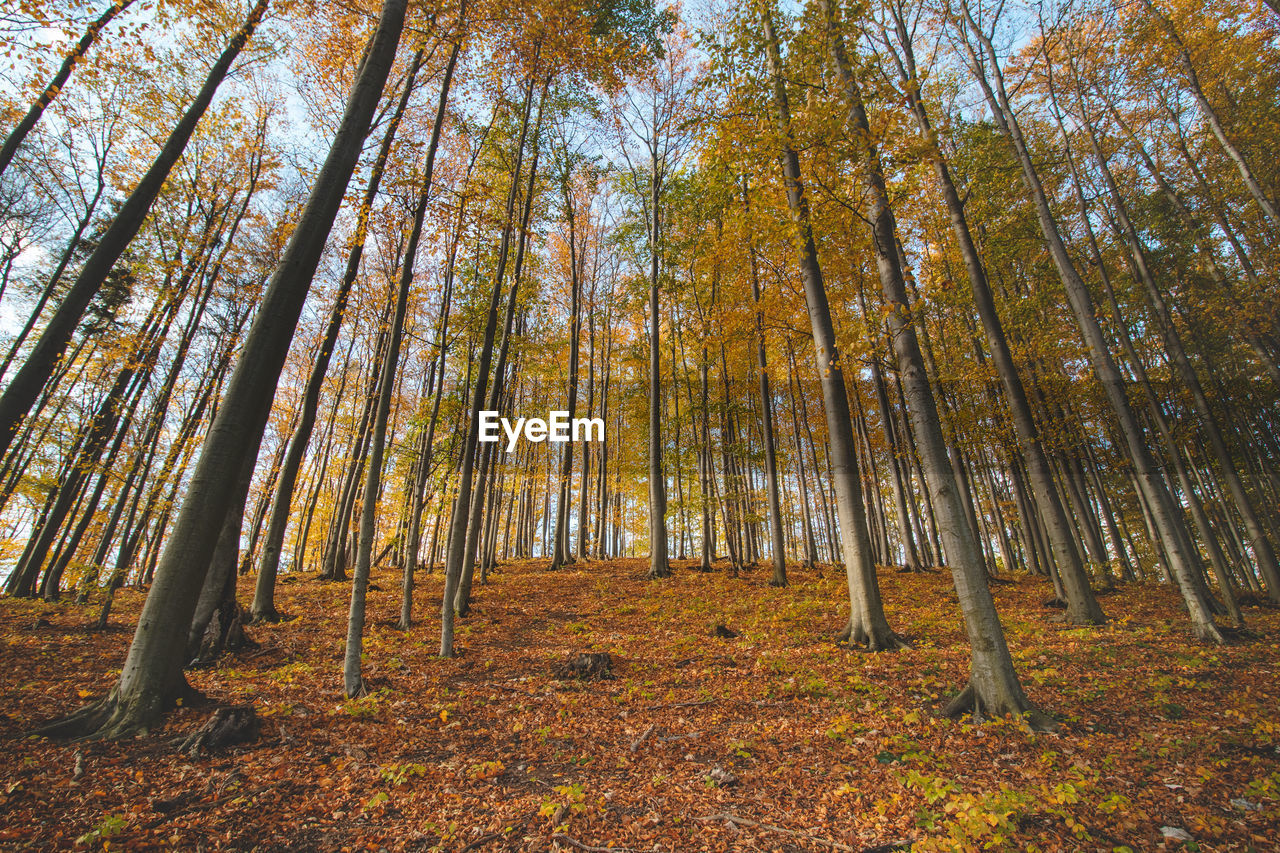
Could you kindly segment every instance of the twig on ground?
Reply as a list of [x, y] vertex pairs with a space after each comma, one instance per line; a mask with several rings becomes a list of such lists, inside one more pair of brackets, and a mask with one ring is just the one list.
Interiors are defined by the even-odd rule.
[[742, 825], [788, 835], [799, 838], [837, 850], [849, 853], [860, 853], [855, 848], [835, 841], [805, 834], [797, 831], [762, 823], [727, 813], [721, 813], [702, 817], [695, 818], [700, 821], [711, 822], [726, 822], [737, 825]]
[[592, 853], [641, 853], [630, 848], [591, 846], [575, 840], [568, 836], [561, 833], [555, 833], [552, 837], [555, 841], [570, 845], [575, 848]]
[[458, 853], [467, 853], [478, 848], [491, 841], [498, 839], [504, 834], [502, 830], [481, 837], [471, 842], [459, 849]]
[[676, 735], [659, 739], [659, 743], [667, 743], [685, 739], [690, 739], [699, 737], [707, 733], [705, 731], [696, 731], [691, 733]]
[[716, 699], [707, 699], [705, 700], [680, 702], [654, 705], [642, 707], [640, 710], [647, 711], [687, 707], [696, 707], [708, 705], [714, 703]]
[[179, 806], [164, 814], [160, 817], [144, 825], [144, 829], [152, 829], [166, 822], [184, 814], [211, 809], [238, 798], [246, 798], [254, 797], [277, 786], [273, 784], [258, 787], [247, 791], [235, 791], [217, 797], [211, 801], [197, 802]]
[[483, 836], [474, 840], [458, 850], [458, 853], [469, 853], [469, 851], [475, 850], [488, 843], [504, 836], [524, 829], [527, 824], [527, 820], [524, 820], [510, 826], [492, 833]]
[[657, 724], [652, 724], [635, 740], [630, 744], [630, 753], [635, 754], [641, 745], [647, 740], [654, 730]]

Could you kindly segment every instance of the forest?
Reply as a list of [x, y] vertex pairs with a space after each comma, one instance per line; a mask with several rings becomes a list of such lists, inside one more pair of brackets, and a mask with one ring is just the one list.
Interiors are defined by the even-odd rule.
[[2, 850], [826, 851], [1280, 850], [1280, 202], [1280, 5], [1274, 0], [307, 0], [21, 0], [0, 11], [0, 658], [0, 845]]

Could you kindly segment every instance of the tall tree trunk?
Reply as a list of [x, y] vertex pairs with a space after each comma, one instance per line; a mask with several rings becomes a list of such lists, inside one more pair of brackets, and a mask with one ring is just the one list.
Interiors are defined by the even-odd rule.
[[[577, 244], [576, 212], [572, 195], [572, 157], [567, 151], [565, 172], [560, 178], [562, 199], [565, 209], [570, 272], [570, 308], [568, 382], [568, 416], [571, 423], [576, 416], [578, 391], [579, 357], [581, 330], [581, 292], [582, 284], [579, 268], [579, 248]], [[555, 533], [555, 549], [549, 569], [556, 570], [575, 561], [568, 545], [569, 503], [573, 461], [573, 442], [565, 442], [562, 452], [559, 479], [561, 497], [557, 504], [557, 513]], [[579, 517], [579, 529], [584, 521]]]
[[182, 673], [186, 634], [227, 512], [239, 499], [234, 475], [257, 444], [266, 425], [276, 385], [310, 285], [392, 65], [405, 18], [406, 0], [387, 0], [353, 86], [342, 121], [304, 209], [263, 297], [191, 480], [186, 497], [157, 568], [119, 681], [106, 699], [44, 729], [46, 735], [84, 734], [118, 738], [150, 727], [175, 700], [189, 690]]
[[252, 611], [253, 621], [278, 621], [280, 617], [273, 601], [280, 554], [289, 520], [293, 494], [314, 426], [325, 376], [345, 317], [350, 291], [357, 277], [367, 236], [369, 215], [378, 192], [391, 146], [413, 89], [414, 80], [423, 58], [422, 50], [414, 55], [398, 104], [385, 131], [357, 216], [356, 230], [348, 255], [347, 265], [302, 397], [302, 408], [277, 479], [272, 511], [259, 565]]
[[0, 398], [0, 458], [6, 454], [18, 427], [35, 402], [42, 388], [53, 373], [85, 311], [144, 222], [169, 173], [182, 154], [197, 125], [232, 65], [265, 13], [269, 0], [257, 0], [247, 19], [232, 38], [208, 74], [202, 87], [165, 142], [156, 158], [122, 205], [53, 314], [23, 365], [14, 375]]
[[867, 217], [871, 225], [879, 275], [886, 305], [891, 309], [887, 317], [900, 374], [927, 481], [937, 514], [946, 561], [950, 568], [972, 651], [971, 671], [968, 686], [947, 707], [948, 714], [972, 710], [977, 713], [1026, 715], [1034, 726], [1053, 725], [1030, 705], [1018, 680], [985, 575], [981, 555], [968, 524], [947, 456], [940, 421], [915, 331], [897, 249], [896, 225], [890, 205], [881, 167], [857, 80], [853, 76], [831, 0], [819, 0], [825, 21], [830, 54], [849, 109], [848, 124], [861, 143], [868, 206]]
[[465, 562], [470, 558], [476, 538], [474, 533], [467, 533], [471, 517], [477, 446], [479, 414], [487, 399], [488, 384], [498, 319], [498, 309], [512, 233], [515, 226], [515, 206], [519, 192], [522, 160], [529, 128], [535, 82], [535, 75], [531, 71], [527, 85], [510, 186], [506, 201], [505, 214], [494, 283], [490, 294], [482, 345], [476, 366], [475, 379], [460, 463], [458, 493], [449, 527], [442, 614], [440, 656], [448, 658], [454, 655], [454, 611]]
[[661, 224], [659, 204], [661, 197], [661, 179], [657, 149], [658, 141], [653, 139], [650, 146], [651, 181], [649, 250], [650, 256], [648, 307], [650, 320], [649, 339], [648, 401], [649, 405], [648, 457], [650, 551], [649, 579], [670, 577], [671, 572], [669, 563], [666, 519], [667, 501], [662, 456], [660, 329], [661, 321], [659, 279]]
[[355, 570], [353, 575], [343, 673], [345, 695], [350, 699], [365, 693], [361, 669], [366, 602], [371, 565], [388, 422], [398, 366], [406, 312], [425, 215], [431, 195], [435, 157], [446, 114], [450, 86], [464, 35], [463, 21], [459, 20], [454, 43], [444, 74], [436, 117], [425, 158], [422, 177], [400, 273], [387, 351], [384, 358], [378, 403], [374, 421], [360, 524], [360, 532]]
[[[545, 105], [551, 77], [544, 78], [537, 117], [533, 131], [529, 173], [519, 225], [516, 254], [506, 297], [502, 334], [486, 406], [487, 410], [499, 410], [506, 386], [507, 364], [510, 353], [519, 293], [528, 241], [530, 220], [540, 156], [540, 145]], [[463, 562], [454, 602], [454, 612], [463, 617], [468, 613], [478, 551], [484, 528], [484, 510], [487, 499], [490, 474], [498, 443], [486, 443], [481, 455], [477, 480], [480, 486], [474, 490], [465, 540]], [[562, 490], [568, 486], [563, 480]]]
[[[755, 315], [757, 360], [762, 408], [763, 437], [773, 569], [769, 585], [777, 587], [787, 586], [786, 561], [779, 492], [772, 403], [764, 333], [763, 310], [761, 306], [761, 293], [754, 245], [748, 240], [748, 250]], [[744, 210], [749, 210], [748, 188], [744, 177], [742, 189]]]
[[[1015, 115], [1009, 103], [993, 44], [971, 16], [967, 0], [961, 0], [964, 33], [960, 40], [968, 54], [972, 70], [985, 95], [999, 130], [1011, 141], [1028, 190], [1032, 198], [1040, 228], [1085, 341], [1095, 373], [1119, 421], [1140, 488], [1144, 491], [1152, 518], [1189, 611], [1195, 634], [1203, 639], [1221, 644], [1223, 638], [1214, 624], [1210, 606], [1195, 584], [1200, 571], [1199, 558], [1186, 547], [1185, 525], [1176, 510], [1166, 484], [1156, 466], [1126, 394], [1125, 383], [1109, 351], [1087, 287], [1070, 258]], [[979, 41], [985, 56], [985, 62], [969, 41], [970, 34]], [[984, 65], [990, 62], [992, 78], [988, 79]]]
[[850, 644], [878, 650], [897, 649], [903, 644], [888, 626], [880, 596], [864, 509], [841, 351], [838, 346], [814, 238], [797, 155], [793, 144], [790, 109], [785, 85], [780, 52], [770, 10], [762, 4], [760, 15], [772, 82], [772, 98], [788, 201], [808, 311], [812, 328], [830, 443], [831, 471], [836, 497], [851, 612], [846, 632]]

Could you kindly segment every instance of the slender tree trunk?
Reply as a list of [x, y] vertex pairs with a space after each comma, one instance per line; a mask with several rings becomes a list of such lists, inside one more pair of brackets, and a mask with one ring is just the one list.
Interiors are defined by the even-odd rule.
[[831, 448], [831, 469], [836, 495], [851, 611], [847, 632], [849, 643], [875, 650], [895, 649], [903, 645], [888, 626], [879, 592], [864, 509], [841, 351], [838, 347], [800, 173], [800, 163], [792, 141], [791, 118], [777, 37], [769, 9], [762, 5], [760, 15], [772, 82], [773, 111], [778, 133], [789, 209], [794, 227], [802, 279], [813, 335]]
[[[544, 81], [532, 138], [533, 147], [523, 207], [520, 218], [516, 254], [508, 288], [501, 340], [486, 409], [499, 410], [506, 386], [507, 364], [510, 353], [519, 293], [528, 240], [530, 219], [538, 169], [544, 110], [550, 79], [549, 75]], [[497, 447], [496, 443], [487, 443], [481, 454], [477, 481], [481, 486], [474, 491], [465, 541], [461, 573], [454, 601], [454, 612], [464, 617], [469, 611], [474, 572], [481, 538], [484, 531], [484, 509], [492, 464]], [[567, 487], [567, 481], [562, 481], [562, 496]]]
[[153, 162], [117, 213], [52, 316], [23, 365], [14, 375], [0, 398], [0, 457], [5, 455], [22, 420], [28, 413], [46, 382], [53, 373], [85, 311], [142, 225], [174, 165], [181, 156], [200, 119], [211, 102], [218, 88], [265, 13], [269, 0], [258, 0], [251, 12], [212, 67], [196, 97], [177, 124]]
[[[579, 249], [577, 242], [576, 214], [572, 194], [572, 161], [568, 160], [561, 182], [562, 201], [565, 207], [570, 273], [570, 307], [568, 385], [568, 416], [571, 423], [576, 416], [578, 391], [579, 357], [581, 330], [581, 293], [582, 283], [579, 271]], [[555, 570], [574, 562], [573, 553], [568, 547], [569, 503], [573, 461], [573, 442], [565, 442], [562, 453], [559, 478], [561, 498], [558, 502], [555, 535], [555, 549], [549, 569]], [[581, 530], [582, 524], [581, 517], [578, 524]]]
[[662, 455], [660, 328], [659, 252], [661, 233], [661, 219], [659, 205], [661, 197], [661, 179], [657, 150], [658, 142], [656, 138], [650, 142], [651, 190], [650, 207], [651, 217], [649, 239], [650, 260], [648, 305], [650, 322], [649, 337], [649, 419], [648, 452], [650, 553], [649, 579], [670, 577], [671, 572], [669, 563], [666, 518], [667, 502]]
[[[506, 203], [504, 223], [494, 284], [491, 290], [482, 345], [475, 373], [475, 381], [460, 464], [458, 494], [450, 521], [445, 572], [445, 586], [442, 606], [441, 657], [452, 657], [454, 653], [454, 611], [465, 562], [470, 558], [468, 524], [471, 516], [478, 434], [479, 413], [487, 398], [488, 383], [498, 319], [498, 308], [512, 233], [515, 223], [515, 207], [520, 185], [521, 165], [529, 128], [535, 78], [532, 72], [527, 85], [511, 180]], [[475, 542], [474, 532], [469, 540]]]
[[87, 27], [81, 39], [63, 61], [58, 71], [29, 108], [23, 117], [9, 134], [0, 148], [0, 174], [4, 173], [25, 138], [35, 126], [48, 106], [64, 88], [75, 68], [95, 43], [101, 32], [112, 19], [132, 5], [135, 0], [117, 0]]
[[377, 194], [393, 140], [413, 89], [414, 78], [422, 60], [422, 51], [414, 55], [399, 102], [384, 135], [358, 212], [356, 230], [348, 256], [347, 265], [302, 398], [302, 408], [277, 479], [272, 511], [258, 571], [251, 617], [255, 621], [278, 621], [280, 617], [273, 601], [280, 554], [289, 520], [293, 494], [314, 426], [325, 376], [345, 317], [350, 291], [357, 277], [368, 231], [368, 218]]
[[[371, 565], [388, 422], [398, 366], [406, 312], [425, 215], [431, 194], [435, 158], [445, 118], [450, 86], [464, 34], [462, 20], [445, 70], [435, 122], [426, 154], [421, 183], [400, 273], [394, 311], [391, 321], [389, 342], [382, 367], [382, 376], [370, 447], [355, 571], [353, 577], [343, 669], [344, 692], [349, 699], [365, 693], [361, 669], [366, 602]], [[411, 78], [406, 84], [406, 89], [411, 86]]]
[[[771, 586], [782, 587], [787, 585], [786, 561], [779, 492], [772, 403], [764, 334], [763, 310], [761, 306], [761, 293], [754, 245], [749, 242], [748, 249], [755, 317], [760, 392], [762, 407], [763, 439], [773, 566], [773, 571], [770, 581]], [[744, 177], [742, 189], [744, 211], [749, 209], [748, 188]]]
[[872, 228], [878, 271], [889, 313], [887, 318], [904, 392], [925, 470], [925, 477], [938, 518], [946, 561], [949, 565], [973, 654], [968, 687], [947, 706], [948, 714], [971, 710], [977, 713], [1027, 715], [1035, 726], [1051, 725], [1029, 703], [1018, 680], [984, 572], [981, 555], [965, 517], [947, 455], [938, 412], [911, 317], [908, 297], [897, 249], [896, 225], [886, 190], [879, 154], [874, 144], [860, 89], [845, 53], [844, 44], [830, 0], [819, 0], [824, 16], [831, 56], [849, 111], [848, 121], [854, 133], [861, 138], [864, 176], [868, 193], [868, 218]]
[[179, 515], [160, 560], [118, 683], [106, 699], [46, 728], [43, 733], [121, 737], [150, 727], [170, 704], [189, 690], [182, 673], [185, 640], [214, 547], [229, 510], [239, 499], [234, 475], [257, 444], [266, 425], [275, 388], [305, 299], [388, 75], [404, 23], [406, 0], [387, 0], [354, 84], [343, 120], [276, 271], [264, 293], [254, 321], [203, 448]]
[[1087, 287], [1072, 263], [1015, 115], [1010, 107], [993, 45], [973, 20], [966, 0], [961, 0], [965, 28], [979, 41], [991, 66], [993, 78], [988, 79], [981, 60], [966, 36], [961, 38], [975, 76], [983, 90], [1000, 130], [1012, 143], [1026, 185], [1032, 197], [1042, 234], [1066, 291], [1069, 302], [1084, 337], [1094, 370], [1119, 421], [1140, 488], [1145, 492], [1152, 517], [1187, 605], [1196, 636], [1220, 644], [1223, 638], [1213, 622], [1209, 604], [1196, 588], [1196, 579], [1200, 571], [1198, 558], [1186, 547], [1185, 527], [1175, 509], [1166, 484], [1156, 467], [1126, 394], [1125, 383], [1109, 351]]

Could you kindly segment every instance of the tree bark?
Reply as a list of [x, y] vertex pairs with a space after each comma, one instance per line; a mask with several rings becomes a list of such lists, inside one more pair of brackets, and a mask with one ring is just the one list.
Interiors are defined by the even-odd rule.
[[454, 655], [454, 611], [465, 560], [469, 559], [472, 549], [468, 547], [468, 525], [472, 512], [472, 498], [478, 437], [479, 413], [487, 398], [488, 382], [498, 318], [498, 308], [514, 222], [516, 200], [519, 193], [521, 165], [529, 127], [535, 77], [531, 71], [527, 85], [511, 180], [506, 203], [504, 222], [494, 283], [490, 294], [482, 346], [476, 365], [475, 379], [459, 471], [458, 491], [449, 527], [442, 614], [440, 656], [448, 658]]
[[896, 225], [889, 201], [877, 147], [874, 142], [857, 80], [852, 73], [831, 0], [819, 0], [825, 21], [831, 57], [849, 109], [848, 122], [861, 147], [870, 225], [885, 303], [891, 309], [887, 317], [902, 383], [934, 508], [947, 563], [950, 567], [972, 652], [971, 671], [968, 685], [946, 710], [953, 714], [969, 710], [997, 715], [1025, 715], [1035, 727], [1052, 725], [1030, 705], [1017, 677], [1003, 631], [986, 579], [981, 555], [969, 527], [947, 456], [939, 416], [912, 320], [906, 287], [897, 249]]
[[357, 216], [356, 228], [344, 273], [302, 397], [302, 408], [277, 479], [270, 520], [259, 566], [251, 612], [253, 621], [279, 621], [280, 617], [273, 601], [280, 554], [289, 520], [293, 494], [314, 426], [325, 376], [344, 321], [350, 292], [358, 273], [368, 230], [369, 215], [378, 191], [393, 140], [413, 89], [414, 78], [423, 58], [420, 50], [412, 61], [401, 96], [383, 137]]
[[386, 0], [376, 29], [353, 86], [342, 121], [301, 216], [265, 293], [203, 448], [184, 501], [157, 568], [120, 679], [106, 699], [44, 729], [44, 734], [120, 737], [150, 728], [173, 702], [189, 690], [182, 673], [186, 636], [214, 547], [229, 509], [238, 499], [234, 475], [260, 439], [268, 417], [275, 388], [305, 299], [388, 75], [405, 21], [406, 0]]
[[0, 398], [0, 458], [6, 454], [18, 427], [28, 413], [46, 382], [53, 373], [85, 311], [144, 222], [155, 200], [223, 80], [265, 13], [269, 0], [258, 0], [251, 12], [212, 67], [196, 97], [176, 125], [153, 162], [117, 213], [53, 314], [23, 365], [14, 375]]
[[[1085, 341], [1095, 373], [1117, 418], [1134, 467], [1137, 483], [1145, 493], [1152, 520], [1163, 541], [1164, 549], [1186, 602], [1196, 636], [1215, 643], [1224, 642], [1214, 623], [1209, 604], [1195, 586], [1200, 567], [1197, 557], [1186, 548], [1185, 526], [1175, 509], [1166, 484], [1157, 469], [1127, 397], [1125, 383], [1107, 347], [1087, 286], [1072, 263], [1016, 118], [1009, 103], [993, 44], [973, 19], [966, 0], [961, 0], [963, 34], [960, 40], [969, 57], [971, 69], [982, 88], [999, 129], [1012, 143], [1026, 186], [1032, 198], [1040, 228]], [[980, 42], [994, 79], [988, 80], [983, 63], [969, 40], [969, 33]]]
[[841, 351], [837, 344], [802, 181], [799, 160], [792, 141], [790, 109], [783, 74], [781, 56], [770, 10], [762, 3], [760, 16], [772, 83], [772, 99], [788, 201], [809, 317], [811, 322], [830, 442], [830, 466], [836, 498], [851, 611], [847, 632], [849, 643], [873, 650], [890, 650], [903, 645], [887, 624], [879, 592], [864, 509]]

